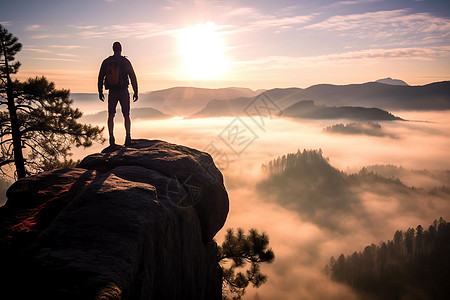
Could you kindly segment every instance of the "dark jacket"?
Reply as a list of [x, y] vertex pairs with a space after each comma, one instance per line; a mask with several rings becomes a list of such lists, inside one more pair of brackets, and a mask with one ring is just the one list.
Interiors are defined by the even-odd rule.
[[128, 88], [129, 83], [128, 78], [129, 76], [134, 93], [137, 94], [138, 90], [137, 79], [133, 68], [130, 61], [126, 57], [122, 56], [110, 56], [103, 61], [99, 71], [98, 80], [98, 92], [102, 94], [103, 88], [104, 80], [106, 76], [106, 72], [108, 64], [108, 60], [113, 59], [119, 57], [120, 61], [120, 68], [121, 76], [125, 76], [126, 87], [124, 88]]

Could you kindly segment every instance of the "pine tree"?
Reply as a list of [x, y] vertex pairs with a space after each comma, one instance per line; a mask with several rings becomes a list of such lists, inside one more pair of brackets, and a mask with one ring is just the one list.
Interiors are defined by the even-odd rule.
[[[17, 73], [20, 66], [20, 62], [11, 63], [15, 60], [15, 55], [21, 50], [22, 44], [18, 43], [18, 38], [14, 36], [5, 28], [0, 24], [0, 75], [1, 83], [0, 92], [5, 93], [6, 91], [6, 102], [1, 100], [0, 104], [6, 104], [9, 112], [9, 124], [11, 140], [13, 147], [13, 157], [2, 157], [0, 163], [0, 167], [7, 164], [14, 162], [16, 167], [17, 177], [22, 178], [26, 176], [20, 134], [19, 122], [17, 116], [17, 110], [14, 99], [14, 94], [13, 83], [10, 75]], [[3, 135], [3, 127], [4, 123], [2, 118], [1, 122], [2, 128], [1, 132]], [[2, 143], [2, 149], [4, 148]]]
[[[82, 124], [77, 121], [82, 115], [80, 111], [71, 107], [73, 101], [69, 97], [71, 91], [63, 89], [56, 89], [54, 83], [47, 80], [44, 76], [31, 78], [23, 82], [17, 80], [13, 81], [10, 75], [17, 73], [20, 63], [18, 62], [13, 63], [15, 54], [20, 50], [22, 46], [15, 37], [0, 25], [1, 59], [0, 76], [1, 80], [0, 91], [0, 105], [7, 105], [7, 110], [0, 111], [0, 147], [1, 153], [0, 168], [4, 175], [8, 173], [3, 169], [10, 164], [15, 163], [16, 176], [19, 180], [28, 174], [66, 165], [74, 164], [72, 160], [68, 159], [72, 145], [87, 147], [95, 141], [103, 142], [102, 132], [103, 128]], [[28, 155], [25, 161], [23, 150]]]
[[450, 224], [440, 217], [439, 221], [435, 220], [427, 231], [420, 224], [416, 229], [410, 228], [405, 232], [398, 230], [394, 233], [394, 238], [386, 243], [382, 242], [379, 246], [373, 244], [364, 248], [364, 252], [355, 252], [350, 256], [345, 257], [342, 253], [337, 260], [332, 256], [326, 268], [327, 273], [333, 280], [345, 283], [366, 295], [370, 294], [377, 299], [406, 299], [415, 298], [414, 294], [423, 295], [423, 299], [447, 299], [450, 292], [448, 281], [450, 274], [450, 261], [449, 257], [450, 241]]
[[[274, 260], [274, 254], [272, 249], [268, 248], [269, 244], [268, 236], [264, 233], [260, 233], [255, 229], [250, 229], [247, 236], [240, 227], [236, 232], [232, 229], [228, 229], [225, 240], [219, 248], [218, 260], [223, 272], [223, 287], [224, 293], [223, 298], [228, 299], [227, 294], [232, 294], [234, 300], [241, 299], [245, 292], [246, 287], [251, 283], [254, 287], [258, 287], [267, 281], [267, 276], [261, 272], [260, 267], [261, 263], [272, 263]], [[236, 272], [236, 268], [244, 268], [248, 262], [250, 266], [245, 273], [241, 272]]]

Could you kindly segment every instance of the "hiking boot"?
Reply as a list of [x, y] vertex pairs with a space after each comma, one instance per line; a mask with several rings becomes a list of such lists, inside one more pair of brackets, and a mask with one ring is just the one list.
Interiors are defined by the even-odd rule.
[[110, 146], [114, 146], [115, 144], [115, 140], [114, 136], [110, 136], [109, 141]]
[[125, 142], [125, 146], [130, 146], [132, 144], [131, 137], [132, 136], [126, 136]]

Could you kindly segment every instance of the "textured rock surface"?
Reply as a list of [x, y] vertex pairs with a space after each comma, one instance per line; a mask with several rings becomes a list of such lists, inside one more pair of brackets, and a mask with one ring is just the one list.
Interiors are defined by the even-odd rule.
[[57, 170], [26, 178], [14, 184], [7, 193], [8, 201], [0, 210], [0, 260], [6, 280], [1, 281], [1, 294], [12, 292], [12, 299], [34, 298], [57, 299], [221, 299], [221, 281], [216, 259], [216, 245], [212, 238], [224, 224], [228, 211], [228, 199], [221, 174], [208, 154], [189, 148], [160, 141], [136, 140], [133, 146], [109, 148], [85, 158], [76, 169]]

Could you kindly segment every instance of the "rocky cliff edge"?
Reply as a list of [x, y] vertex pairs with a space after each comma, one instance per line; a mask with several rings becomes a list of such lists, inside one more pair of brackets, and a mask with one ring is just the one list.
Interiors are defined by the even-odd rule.
[[100, 153], [90, 155], [83, 159], [77, 168], [50, 171], [23, 179], [13, 184], [7, 193], [8, 201], [0, 210], [0, 259], [3, 274], [0, 289], [1, 299], [221, 299], [221, 276], [216, 257], [217, 249], [213, 237], [223, 226], [228, 213], [229, 202], [221, 174], [208, 154], [194, 149], [157, 140], [135, 140], [131, 147], [106, 148]]

